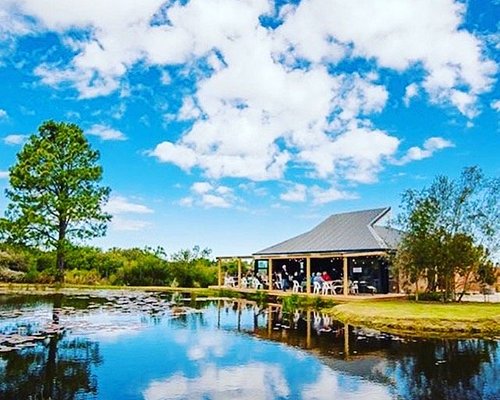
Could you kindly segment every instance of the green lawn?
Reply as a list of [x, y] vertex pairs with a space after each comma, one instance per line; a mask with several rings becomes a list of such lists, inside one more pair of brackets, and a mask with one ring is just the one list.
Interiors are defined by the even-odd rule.
[[479, 303], [447, 304], [424, 302], [400, 301], [367, 301], [365, 302], [348, 303], [335, 306], [329, 310], [333, 315], [343, 321], [356, 325], [360, 325], [393, 332], [413, 334], [465, 336], [482, 336], [487, 337], [500, 336], [500, 304]]

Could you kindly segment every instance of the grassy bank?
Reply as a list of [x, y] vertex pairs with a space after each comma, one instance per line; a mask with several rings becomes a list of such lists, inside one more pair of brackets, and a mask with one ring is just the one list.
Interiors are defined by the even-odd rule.
[[488, 337], [500, 337], [500, 304], [479, 303], [449, 304], [402, 301], [386, 301], [382, 302], [370, 301], [342, 304], [328, 310], [334, 317], [346, 323], [358, 326], [363, 326], [394, 333], [424, 336]]

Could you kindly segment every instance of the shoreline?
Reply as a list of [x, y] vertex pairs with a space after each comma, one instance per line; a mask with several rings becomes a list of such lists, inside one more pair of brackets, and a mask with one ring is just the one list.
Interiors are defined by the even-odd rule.
[[[500, 303], [450, 303], [446, 304], [431, 302], [418, 302], [407, 300], [391, 300], [379, 301], [367, 299], [360, 301], [334, 304], [335, 299], [327, 301], [330, 305], [318, 305], [317, 308], [344, 323], [359, 327], [364, 327], [398, 335], [425, 338], [475, 338], [500, 340]], [[207, 296], [240, 297], [248, 297], [241, 293], [237, 296], [230, 292], [222, 294], [219, 290], [210, 288], [153, 287], [76, 285], [71, 284], [65, 285], [22, 284], [0, 283], [0, 295], [51, 294], [61, 292], [71, 293], [80, 290], [117, 290], [153, 292], [167, 292], [178, 291], [191, 293], [195, 295]], [[303, 307], [308, 308], [312, 306], [317, 298], [311, 298], [307, 303], [297, 304], [299, 308]]]
[[378, 303], [368, 301], [364, 303], [357, 303], [341, 304], [324, 310], [335, 318], [351, 325], [370, 328], [390, 333], [408, 336], [428, 338], [463, 338], [500, 339], [500, 303], [455, 303], [447, 304], [428, 302], [403, 301]]

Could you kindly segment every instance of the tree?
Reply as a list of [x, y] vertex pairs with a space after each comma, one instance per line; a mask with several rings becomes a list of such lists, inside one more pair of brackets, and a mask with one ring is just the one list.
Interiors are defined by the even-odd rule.
[[61, 122], [47, 121], [40, 126], [37, 134], [32, 135], [17, 156], [17, 162], [9, 169], [10, 189], [6, 189], [6, 195], [10, 202], [7, 207], [6, 216], [0, 223], [0, 232], [10, 241], [56, 249], [57, 279], [62, 281], [64, 277], [65, 254], [71, 242], [104, 235], [111, 216], [101, 210], [109, 197], [110, 189], [100, 185], [103, 170], [98, 164], [99, 152], [91, 148], [82, 131], [77, 125]]
[[433, 291], [439, 286], [446, 300], [455, 295], [455, 278], [458, 274], [464, 278], [464, 292], [471, 276], [480, 280], [489, 275], [486, 270], [492, 264], [489, 258], [493, 254], [497, 254], [499, 248], [500, 214], [500, 179], [487, 179], [478, 167], [465, 168], [458, 180], [452, 180], [443, 176], [438, 176], [429, 187], [420, 191], [408, 190], [403, 195], [402, 212], [397, 219], [405, 233], [396, 258], [395, 263], [408, 277], [414, 283], [424, 276], [427, 280], [428, 290]]

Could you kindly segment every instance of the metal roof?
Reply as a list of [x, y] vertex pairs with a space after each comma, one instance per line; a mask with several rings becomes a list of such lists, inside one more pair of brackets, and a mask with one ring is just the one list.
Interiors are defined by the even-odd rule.
[[364, 251], [388, 250], [396, 247], [399, 237], [395, 230], [373, 225], [390, 211], [390, 207], [336, 214], [332, 215], [311, 230], [295, 237], [254, 253], [256, 255], [290, 254], [305, 253]]

